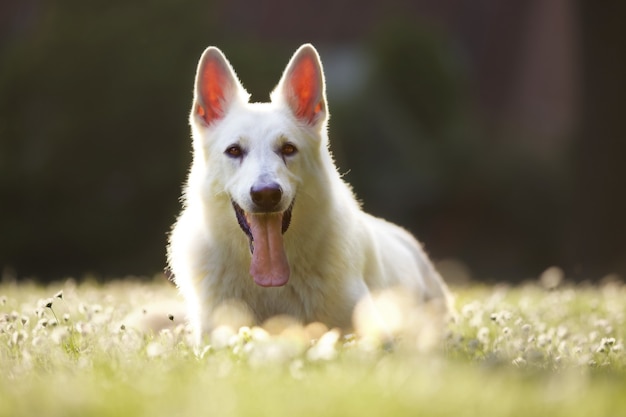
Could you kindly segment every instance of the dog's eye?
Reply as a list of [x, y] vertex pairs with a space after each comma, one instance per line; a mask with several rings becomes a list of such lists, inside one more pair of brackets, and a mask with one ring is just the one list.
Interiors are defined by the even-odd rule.
[[242, 148], [238, 145], [232, 145], [227, 148], [225, 152], [227, 156], [234, 158], [240, 158], [243, 156], [243, 152]]
[[280, 151], [283, 156], [289, 156], [294, 155], [298, 151], [296, 147], [292, 144], [290, 143], [287, 143], [283, 144]]

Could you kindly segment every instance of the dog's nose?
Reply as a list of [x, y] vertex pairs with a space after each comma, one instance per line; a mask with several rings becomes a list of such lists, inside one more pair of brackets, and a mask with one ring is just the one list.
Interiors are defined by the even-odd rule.
[[252, 186], [250, 192], [252, 200], [260, 210], [269, 211], [276, 208], [280, 202], [282, 197], [282, 190], [279, 184], [273, 182], [271, 183], [266, 183]]

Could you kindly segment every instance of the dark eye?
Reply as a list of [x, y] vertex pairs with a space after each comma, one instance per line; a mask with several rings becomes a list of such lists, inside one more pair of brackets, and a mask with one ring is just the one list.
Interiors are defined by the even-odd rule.
[[294, 144], [288, 143], [284, 143], [286, 144], [283, 144], [280, 151], [283, 156], [290, 156], [296, 154], [298, 150], [297, 149]]
[[228, 147], [225, 152], [226, 155], [232, 158], [240, 158], [243, 156], [243, 152], [242, 148], [238, 145], [235, 144]]

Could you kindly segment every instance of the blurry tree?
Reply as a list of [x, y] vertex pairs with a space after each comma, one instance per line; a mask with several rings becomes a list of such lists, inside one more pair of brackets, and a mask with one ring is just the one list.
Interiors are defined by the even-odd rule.
[[343, 106], [331, 103], [333, 141], [339, 149], [338, 159], [366, 208], [375, 214], [393, 219], [411, 230], [427, 244], [426, 249], [433, 253], [447, 253], [470, 261], [470, 265], [482, 274], [499, 274], [504, 278], [517, 278], [529, 269], [542, 270], [558, 248], [558, 230], [563, 224], [555, 215], [562, 206], [563, 190], [558, 168], [541, 163], [537, 156], [505, 137], [495, 139], [481, 123], [477, 108], [470, 96], [468, 70], [459, 46], [436, 26], [397, 19], [382, 27], [372, 36], [373, 72], [361, 96]]
[[[552, 31], [550, 15], [566, 21], [573, 8], [562, 1], [546, 9], [541, 1], [511, 3], [488, 0], [479, 4], [458, 2], [456, 8], [438, 1], [332, 2], [302, 6], [277, 0], [251, 5], [240, 1], [168, 0], [93, 0], [89, 2], [25, 0], [8, 7], [0, 4], [0, 13], [15, 9], [18, 22], [0, 30], [0, 266], [14, 267], [20, 275], [34, 274], [44, 279], [91, 271], [106, 275], [152, 273], [164, 266], [166, 235], [179, 209], [178, 198], [190, 159], [191, 147], [187, 122], [196, 62], [205, 46], [217, 45], [225, 52], [254, 101], [266, 101], [291, 53], [301, 42], [312, 41], [322, 55], [329, 83], [331, 145], [340, 167], [368, 210], [405, 226], [418, 235], [434, 258], [455, 256], [466, 261], [479, 277], [524, 278], [556, 263], [571, 271], [574, 265], [587, 276], [626, 271], [624, 164], [624, 123], [619, 102], [624, 94], [624, 2], [609, 6], [577, 1], [582, 42], [583, 93], [580, 131], [554, 139], [510, 121], [536, 120], [509, 114], [522, 111], [510, 103], [521, 89], [533, 116], [553, 105], [535, 93], [545, 65], [533, 65], [564, 45], [555, 41], [533, 55], [533, 47]], [[541, 141], [555, 139], [551, 157], [541, 156]], [[549, 111], [539, 120], [554, 132], [554, 117]], [[526, 60], [536, 72], [521, 80]], [[559, 36], [575, 37], [578, 32], [564, 28]], [[345, 62], [351, 64], [341, 77], [336, 71]]]
[[[180, 143], [189, 141], [186, 121], [196, 57], [210, 36], [211, 8], [199, 1], [70, 1], [40, 3], [33, 26], [6, 43], [0, 73], [0, 264], [9, 264], [21, 273], [50, 275], [83, 273], [90, 269], [112, 273], [139, 273], [162, 264], [166, 233], [176, 211], [178, 195], [188, 157]], [[195, 30], [176, 30], [183, 25]]]
[[623, 22], [626, 12], [626, 2], [611, 2], [603, 5], [589, 2], [580, 2], [583, 25], [582, 39], [583, 49], [583, 116], [581, 126], [573, 152], [573, 180], [570, 213], [570, 228], [567, 239], [564, 243], [567, 261], [582, 277], [619, 272], [626, 278], [626, 119], [624, 115], [624, 102], [626, 95], [626, 27]]

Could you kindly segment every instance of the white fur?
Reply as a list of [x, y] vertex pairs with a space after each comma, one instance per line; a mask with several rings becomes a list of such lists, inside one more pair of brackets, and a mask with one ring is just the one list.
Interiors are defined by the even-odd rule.
[[[193, 109], [190, 119], [193, 137], [193, 161], [184, 193], [184, 208], [171, 233], [168, 257], [175, 281], [186, 301], [189, 319], [198, 336], [214, 327], [212, 313], [222, 302], [233, 299], [245, 302], [258, 323], [274, 315], [286, 314], [304, 322], [321, 321], [330, 327], [351, 328], [355, 304], [375, 290], [399, 286], [413, 294], [416, 300], [447, 299], [447, 289], [418, 242], [404, 229], [362, 211], [349, 186], [341, 179], [328, 149], [326, 104], [323, 75], [317, 54], [311, 45], [303, 45], [296, 53], [268, 103], [248, 103], [248, 96], [225, 59], [216, 48], [208, 48], [200, 62], [198, 72], [207, 56], [224, 64], [234, 84], [224, 89], [224, 115], [208, 125], [195, 110], [201, 98], [197, 78]], [[267, 288], [256, 285], [249, 273], [251, 258], [248, 239], [237, 223], [231, 199], [247, 210], [251, 205], [249, 189], [263, 175], [281, 185], [284, 194], [279, 208], [284, 211], [295, 197], [291, 225], [284, 235], [284, 244], [291, 271], [289, 282], [285, 286]], [[295, 116], [287, 85], [292, 65], [303, 54], [314, 56], [321, 80], [320, 101], [323, 107], [316, 119], [308, 122]], [[246, 147], [247, 153], [242, 162], [227, 157], [224, 152], [234, 142]], [[284, 159], [274, 151], [287, 140], [298, 148], [297, 154]]]

